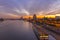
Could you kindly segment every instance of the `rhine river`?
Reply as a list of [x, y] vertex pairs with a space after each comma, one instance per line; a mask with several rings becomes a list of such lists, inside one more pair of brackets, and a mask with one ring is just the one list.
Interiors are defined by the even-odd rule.
[[12, 21], [11, 20], [7, 20], [7, 21], [0, 22], [0, 40], [37, 40], [37, 39], [34, 33], [32, 28], [32, 24], [28, 22], [18, 20]]

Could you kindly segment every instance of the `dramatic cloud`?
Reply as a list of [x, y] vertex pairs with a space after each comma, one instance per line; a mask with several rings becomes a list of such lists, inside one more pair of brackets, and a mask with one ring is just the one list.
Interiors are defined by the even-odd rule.
[[60, 13], [60, 0], [57, 0], [57, 1], [50, 5], [50, 7], [48, 13], [54, 13], [52, 14], [56, 13]]
[[42, 15], [45, 14], [49, 14], [53, 12], [58, 13], [60, 12], [60, 0], [0, 0], [0, 14], [7, 14], [5, 15], [9, 14], [20, 15], [29, 15], [38, 14]]

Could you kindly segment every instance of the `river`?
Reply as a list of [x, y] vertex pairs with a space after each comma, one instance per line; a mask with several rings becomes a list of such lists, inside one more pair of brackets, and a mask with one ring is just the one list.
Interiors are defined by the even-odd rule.
[[28, 22], [19, 20], [11, 21], [12, 20], [8, 20], [6, 21], [0, 22], [0, 40], [37, 40], [37, 39], [34, 33], [32, 28], [32, 24]]

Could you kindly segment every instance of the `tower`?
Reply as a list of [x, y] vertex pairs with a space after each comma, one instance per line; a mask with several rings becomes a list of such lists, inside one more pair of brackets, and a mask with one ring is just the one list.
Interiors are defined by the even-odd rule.
[[33, 20], [36, 21], [37, 19], [37, 17], [35, 13], [33, 16]]

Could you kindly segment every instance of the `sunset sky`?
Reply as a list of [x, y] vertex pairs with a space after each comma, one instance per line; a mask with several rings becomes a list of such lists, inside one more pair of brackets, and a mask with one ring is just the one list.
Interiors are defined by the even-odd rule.
[[60, 0], [0, 0], [0, 17], [3, 17], [8, 15], [9, 16], [14, 15], [12, 16], [25, 15], [30, 15], [37, 14], [41, 15], [46, 14], [53, 14], [60, 13]]

